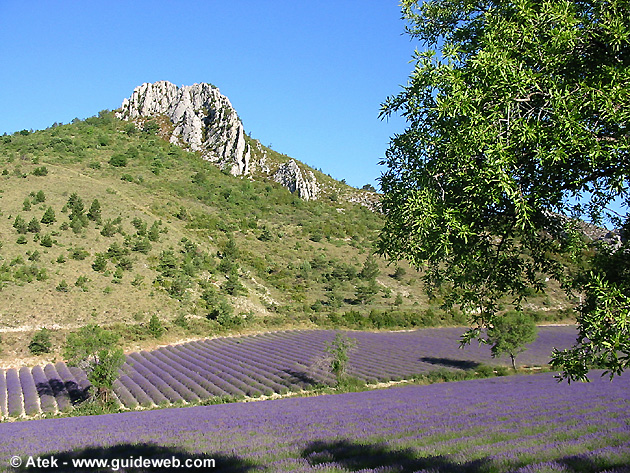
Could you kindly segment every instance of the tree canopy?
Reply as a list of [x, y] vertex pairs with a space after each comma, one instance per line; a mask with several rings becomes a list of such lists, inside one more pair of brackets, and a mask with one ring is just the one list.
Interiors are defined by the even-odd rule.
[[415, 67], [402, 91], [382, 104], [382, 116], [398, 113], [407, 119], [407, 130], [393, 137], [383, 163], [388, 167], [379, 181], [384, 194], [382, 208], [387, 219], [379, 239], [379, 252], [392, 259], [406, 259], [415, 266], [425, 268], [426, 283], [451, 287], [450, 304], [457, 303], [469, 314], [473, 328], [464, 339], [479, 336], [481, 329], [491, 327], [498, 316], [498, 300], [509, 296], [518, 310], [531, 287], [543, 291], [547, 277], [557, 279], [566, 289], [585, 293], [586, 303], [578, 308], [579, 337], [573, 349], [554, 355], [554, 362], [568, 380], [584, 379], [590, 367], [597, 365], [616, 375], [630, 365], [630, 278], [613, 267], [612, 259], [628, 261], [629, 243], [613, 249], [602, 243], [596, 252], [586, 247], [578, 218], [587, 218], [594, 223], [610, 222], [628, 233], [630, 128], [630, 1], [527, 1], [435, 0], [422, 2], [405, 0], [401, 4], [408, 34], [422, 43], [424, 50], [414, 52]]
[[525, 346], [530, 343], [535, 341], [537, 336], [537, 328], [533, 319], [523, 312], [515, 311], [509, 311], [503, 317], [497, 318], [494, 322], [492, 327], [487, 330], [486, 338], [485, 342], [491, 345], [491, 353], [494, 358], [506, 354], [510, 356], [513, 369], [517, 370], [515, 359], [517, 355], [525, 350]]
[[123, 350], [117, 346], [119, 336], [114, 333], [104, 329], [97, 325], [92, 324], [82, 327], [79, 331], [69, 334], [64, 351], [64, 356], [69, 366], [78, 366], [86, 371], [88, 380], [97, 391], [97, 395], [103, 400], [107, 402], [107, 394], [113, 387], [114, 381], [118, 378], [120, 369], [125, 360]]

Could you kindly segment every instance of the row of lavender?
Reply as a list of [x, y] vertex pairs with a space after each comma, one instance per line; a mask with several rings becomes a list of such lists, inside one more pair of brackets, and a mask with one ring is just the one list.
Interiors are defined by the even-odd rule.
[[36, 366], [32, 369], [25, 367], [18, 369], [0, 370], [0, 411], [3, 416], [15, 417], [36, 415], [42, 413], [53, 413], [69, 411], [74, 403], [85, 398], [90, 385], [85, 374], [82, 370], [66, 366], [62, 361], [54, 364], [49, 364], [44, 367]]
[[[321, 383], [332, 383], [333, 379], [325, 364], [325, 347], [334, 339], [335, 331], [289, 331], [268, 333], [244, 337], [214, 339], [161, 348], [152, 352], [133, 353], [129, 356], [122, 370], [122, 375], [115, 385], [115, 393], [122, 403], [129, 408], [174, 402], [189, 402], [221, 395], [240, 396], [260, 396], [299, 390]], [[507, 359], [493, 360], [488, 347], [474, 344], [463, 349], [458, 349], [462, 328], [439, 328], [404, 332], [373, 333], [369, 332], [347, 332], [348, 336], [355, 339], [357, 346], [350, 354], [349, 374], [370, 383], [403, 379], [441, 368], [471, 368], [480, 363], [508, 363]], [[546, 365], [553, 347], [568, 347], [575, 341], [575, 327], [541, 327], [538, 338], [519, 358], [520, 363], [526, 365]]]
[[[217, 396], [257, 396], [301, 390], [319, 383], [331, 384], [333, 380], [324, 360], [326, 344], [333, 340], [335, 331], [284, 331], [241, 337], [214, 339], [161, 348], [151, 352], [133, 353], [129, 355], [114, 386], [114, 394], [125, 407], [162, 405], [175, 402], [193, 402]], [[472, 345], [463, 349], [458, 348], [462, 328], [439, 328], [405, 332], [372, 333], [368, 332], [347, 332], [348, 336], [356, 340], [356, 347], [350, 354], [349, 371], [351, 375], [370, 383], [407, 378], [439, 368], [474, 367], [476, 363], [495, 363], [487, 346]], [[74, 402], [84, 397], [89, 385], [84, 372], [60, 362], [43, 367], [10, 369], [0, 373], [0, 410], [4, 416], [17, 417], [68, 410]], [[571, 327], [542, 327], [538, 338], [519, 359], [522, 364], [543, 365], [547, 363], [552, 347], [567, 347], [575, 340], [575, 329]]]
[[[421, 386], [396, 387], [384, 390], [305, 398], [290, 398], [271, 401], [124, 413], [113, 416], [94, 416], [23, 423], [0, 424], [0, 458], [55, 455], [60, 464], [78, 458], [178, 458], [182, 461], [215, 459], [215, 472], [351, 472], [384, 472], [483, 473], [498, 472], [627, 473], [630, 469], [630, 373], [611, 381], [593, 372], [592, 383], [557, 383], [551, 373], [485, 379]], [[63, 448], [59, 442], [59, 432], [63, 432]], [[93, 471], [112, 471], [108, 467]]]

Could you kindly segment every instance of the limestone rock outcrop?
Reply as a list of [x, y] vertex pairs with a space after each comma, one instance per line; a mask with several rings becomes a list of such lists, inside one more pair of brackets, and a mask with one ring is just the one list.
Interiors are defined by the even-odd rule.
[[167, 81], [161, 81], [153, 83], [146, 83], [136, 88], [130, 98], [124, 100], [117, 116], [122, 119], [131, 120], [137, 123], [145, 119], [166, 116], [174, 126], [170, 138], [171, 142], [201, 153], [204, 158], [222, 167], [227, 167], [232, 175], [247, 175], [250, 171], [250, 148], [245, 139], [242, 123], [227, 97], [220, 93], [218, 88], [206, 83], [179, 87]]
[[232, 175], [274, 180], [307, 201], [317, 199], [325, 187], [318, 181], [314, 173], [305, 166], [292, 159], [285, 161], [286, 155], [279, 160], [276, 153], [263, 146], [258, 141], [246, 139], [242, 123], [227, 97], [221, 94], [215, 86], [205, 83], [179, 87], [167, 81], [160, 81], [153, 83], [146, 83], [136, 87], [130, 98], [124, 99], [121, 107], [116, 113], [118, 118], [132, 121], [141, 129], [147, 120], [154, 119], [160, 123], [161, 135], [173, 143], [193, 151], [200, 152], [203, 158], [214, 163], [223, 169], [227, 169]]
[[291, 159], [280, 166], [274, 174], [273, 179], [277, 182], [286, 187], [292, 192], [297, 193], [299, 197], [308, 200], [315, 200], [319, 194], [320, 190], [317, 180], [311, 170], [301, 170], [295, 160]]
[[316, 200], [320, 190], [313, 172], [307, 170], [303, 171], [293, 159], [291, 159], [280, 166], [273, 177], [274, 181], [278, 182], [291, 191], [297, 193], [298, 197], [307, 200]]

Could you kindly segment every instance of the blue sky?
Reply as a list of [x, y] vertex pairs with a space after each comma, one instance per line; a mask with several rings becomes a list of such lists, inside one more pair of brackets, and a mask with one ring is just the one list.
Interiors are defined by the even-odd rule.
[[246, 131], [266, 145], [358, 187], [368, 183], [375, 184], [382, 168], [377, 163], [383, 157], [391, 135], [404, 130], [404, 121], [397, 117], [384, 122], [378, 119], [380, 103], [400, 90], [411, 70], [410, 58], [416, 45], [404, 33], [397, 0], [327, 0], [306, 2], [293, 0], [117, 1], [54, 1], [0, 0], [0, 134], [27, 129], [43, 129], [55, 123], [92, 116], [104, 109], [117, 109], [140, 83], [167, 80], [180, 86], [209, 81], [228, 97], [241, 118]]

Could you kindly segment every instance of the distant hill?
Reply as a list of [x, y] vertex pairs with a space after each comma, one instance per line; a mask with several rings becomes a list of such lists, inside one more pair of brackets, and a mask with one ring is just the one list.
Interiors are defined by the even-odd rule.
[[[179, 88], [166, 82], [141, 85], [117, 112], [102, 111], [96, 116], [34, 132], [24, 131], [0, 137], [0, 330], [1, 366], [56, 360], [67, 331], [89, 323], [105, 324], [120, 333], [128, 350], [231, 331], [253, 331], [287, 327], [324, 327], [377, 328], [462, 323], [461, 314], [439, 311], [440, 297], [429, 302], [415, 270], [404, 264], [389, 266], [385, 261], [371, 257], [376, 236], [382, 224], [375, 193], [351, 187], [263, 145], [246, 135], [235, 111], [217, 89], [207, 84]], [[531, 307], [542, 317], [552, 317], [567, 304], [560, 290], [548, 296], [534, 296]], [[52, 353], [32, 358], [27, 345], [42, 326], [51, 329]], [[158, 339], [149, 322], [153, 315], [167, 332]]]

